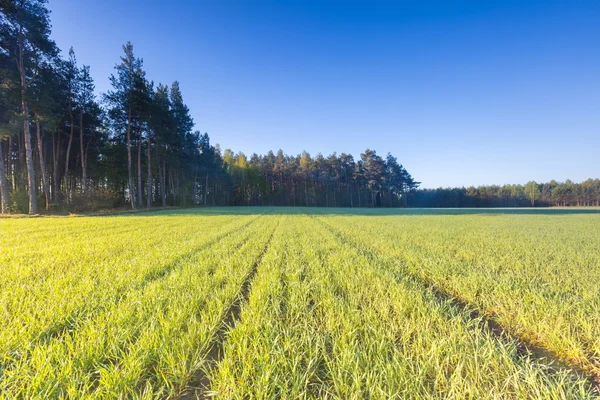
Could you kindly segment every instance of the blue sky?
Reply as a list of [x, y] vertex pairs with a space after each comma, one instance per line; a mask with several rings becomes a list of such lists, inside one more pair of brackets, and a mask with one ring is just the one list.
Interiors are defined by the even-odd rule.
[[90, 65], [98, 92], [109, 90], [109, 78], [127, 40], [132, 41], [136, 55], [143, 58], [148, 78], [165, 84], [177, 79], [199, 130], [209, 133], [213, 143], [248, 154], [283, 149], [287, 154], [347, 152], [358, 158], [363, 149], [373, 148], [382, 156], [391, 151], [424, 187], [517, 183], [570, 179], [578, 181], [600, 176], [600, 1], [447, 1], [344, 1], [322, 2], [298, 1], [185, 1], [49, 0], [54, 39], [65, 54], [72, 45], [80, 64]]

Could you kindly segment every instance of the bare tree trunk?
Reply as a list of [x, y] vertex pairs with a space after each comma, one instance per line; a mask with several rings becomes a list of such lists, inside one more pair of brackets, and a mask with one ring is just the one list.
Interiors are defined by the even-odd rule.
[[153, 179], [153, 192], [157, 199], [159, 198], [160, 190], [160, 167], [159, 165], [158, 170], [159, 175], [158, 179]]
[[57, 198], [57, 186], [56, 182], [57, 168], [57, 154], [55, 134], [56, 133], [52, 132], [52, 179], [51, 183], [52, 191], [51, 189], [52, 200], [56, 203], [58, 203]]
[[87, 189], [88, 185], [87, 172], [87, 155], [84, 149], [83, 130], [83, 108], [80, 112], [80, 121], [79, 125], [80, 131], [80, 147], [81, 157], [82, 175], [83, 183], [82, 181], [83, 195], [87, 195], [88, 190]]
[[15, 190], [20, 185], [27, 185], [27, 182], [22, 182], [23, 177], [21, 172], [20, 174], [16, 173], [26, 170], [25, 152], [24, 147], [25, 147], [24, 140], [24, 134], [20, 134], [18, 138], [17, 144], [18, 160], [18, 166], [15, 162], [14, 168], [15, 182]]
[[164, 198], [163, 179], [162, 166], [161, 162], [157, 160], [158, 168], [158, 186], [161, 199], [161, 202], [164, 208], [165, 205], [163, 200]]
[[170, 192], [172, 197], [173, 203], [173, 205], [176, 205], [176, 196], [175, 192], [174, 179], [172, 169], [170, 166], [169, 171], [169, 178], [168, 183]]
[[142, 139], [141, 128], [139, 131], [137, 150], [137, 200], [140, 207], [143, 205], [143, 200], [142, 179], [142, 170], [141, 166], [142, 150]]
[[353, 201], [353, 197], [352, 193], [350, 189], [350, 184], [347, 184], [347, 194], [350, 200], [350, 205], [353, 209], [354, 206]]
[[162, 177], [160, 157], [160, 145], [158, 139], [158, 135], [155, 135], [155, 145], [154, 143], [155, 150], [155, 154], [154, 158], [157, 169], [158, 174], [158, 178], [154, 180], [154, 191], [157, 201], [161, 195], [162, 191], [161, 187]]
[[131, 113], [131, 105], [130, 103], [128, 112], [127, 135], [126, 139], [127, 143], [128, 170], [128, 186], [131, 206], [134, 210], [136, 207], [136, 200], [133, 182], [132, 160], [131, 153], [131, 122], [132, 118]]
[[308, 202], [307, 185], [307, 181], [305, 178], [304, 182], [304, 186], [305, 202], [305, 206], [308, 206]]
[[173, 192], [174, 206], [178, 206], [178, 204], [177, 200], [180, 195], [179, 175], [178, 171], [173, 172], [173, 169], [171, 169], [171, 175], [173, 178]]
[[336, 187], [335, 183], [332, 188], [332, 197], [331, 206], [333, 207], [337, 207], [336, 192]]
[[53, 187], [53, 199], [56, 204], [59, 204], [60, 200], [59, 193], [60, 189], [59, 166], [61, 134], [60, 126], [57, 130], [57, 138], [55, 144], [54, 133], [52, 137], [53, 141]]
[[9, 190], [5, 167], [3, 151], [2, 146], [2, 141], [0, 141], [0, 213], [5, 213], [9, 210], [7, 210], [9, 202]]
[[197, 201], [198, 194], [197, 191], [197, 172], [194, 176], [192, 191], [192, 205], [195, 206], [199, 204]]
[[70, 150], [71, 150], [72, 142], [74, 134], [74, 124], [71, 106], [69, 106], [70, 125], [70, 130], [69, 139], [67, 147], [66, 159], [65, 164], [65, 185], [66, 197], [67, 207], [70, 207], [71, 195], [70, 187], [69, 172]]
[[11, 181], [12, 191], [16, 190], [16, 185], [15, 170], [13, 156], [13, 137], [11, 136], [9, 137], [8, 146], [8, 154], [7, 152], [9, 170], [11, 177]]
[[25, 99], [25, 91], [23, 88], [22, 93], [22, 108], [24, 116], [23, 128], [24, 132], [24, 137], [25, 157], [28, 181], [29, 199], [29, 214], [37, 214], [37, 201], [35, 178], [35, 171], [33, 161], [31, 137], [29, 123], [29, 114], [27, 105]]
[[151, 146], [150, 135], [148, 135], [147, 146], [147, 208], [151, 208], [152, 204], [152, 182], [151, 159]]
[[29, 121], [29, 112], [26, 99], [26, 90], [33, 78], [28, 81], [25, 74], [24, 57], [24, 37], [23, 28], [20, 26], [18, 37], [18, 46], [19, 48], [17, 60], [17, 66], [19, 71], [21, 84], [21, 105], [23, 117], [23, 126], [25, 150], [26, 166], [28, 178], [29, 196], [29, 214], [37, 214], [37, 201], [34, 164], [32, 154], [32, 147]]
[[37, 142], [40, 163], [40, 167], [42, 180], [42, 185], [45, 197], [45, 200], [46, 210], [49, 210], [50, 198], [48, 179], [46, 173], [45, 163], [44, 159], [42, 141], [41, 128], [39, 120], [36, 120]]
[[163, 158], [162, 162], [161, 187], [162, 206], [167, 208], [167, 203], [166, 182], [166, 162]]
[[[35, 177], [35, 173], [33, 161], [31, 137], [29, 127], [29, 118], [27, 117], [24, 122], [25, 150], [28, 176], [29, 198], [29, 214], [37, 214], [37, 199]], [[28, 110], [26, 105], [23, 101], [23, 106], [25, 110]], [[24, 111], [27, 113], [29, 111]]]
[[209, 175], [207, 171], [206, 177], [206, 181], [204, 189], [204, 206], [208, 205], [207, 204], [207, 200], [208, 184]]

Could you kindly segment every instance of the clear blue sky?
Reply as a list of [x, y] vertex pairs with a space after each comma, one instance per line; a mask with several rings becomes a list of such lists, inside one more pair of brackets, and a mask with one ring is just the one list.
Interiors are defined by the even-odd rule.
[[127, 40], [132, 41], [136, 55], [143, 58], [148, 78], [166, 84], [178, 79], [199, 131], [208, 132], [213, 143], [248, 154], [283, 149], [287, 154], [346, 152], [358, 157], [365, 148], [373, 148], [382, 156], [391, 151], [425, 187], [515, 183], [600, 177], [600, 1], [449, 1], [329, 2], [277, 1], [50, 0], [53, 37], [64, 53], [72, 44], [80, 64], [90, 65], [99, 93], [109, 89], [109, 78]]

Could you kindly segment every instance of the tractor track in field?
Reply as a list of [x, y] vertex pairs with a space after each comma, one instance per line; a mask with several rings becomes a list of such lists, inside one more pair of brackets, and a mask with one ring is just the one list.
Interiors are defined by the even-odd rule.
[[[474, 305], [454, 294], [440, 287], [431, 281], [407, 270], [404, 266], [400, 265], [405, 276], [429, 290], [438, 301], [446, 303], [466, 316], [471, 320], [476, 321], [479, 327], [505, 344], [515, 343], [518, 354], [525, 357], [530, 357], [538, 361], [546, 361], [542, 364], [548, 365], [553, 370], [567, 369], [588, 381], [595, 394], [600, 396], [600, 371], [595, 366], [589, 367], [573, 361], [562, 358], [553, 351], [514, 334], [496, 320], [494, 315], [485, 314], [478, 310]], [[373, 262], [390, 262], [376, 250], [362, 243], [324, 222], [314, 215], [309, 216], [326, 229], [341, 242], [354, 248]]]
[[[247, 235], [238, 243], [237, 243], [231, 251], [231, 254], [238, 252], [251, 238], [251, 235]], [[134, 344], [138, 342], [139, 337], [144, 331], [138, 331], [128, 342], [130, 347]], [[122, 360], [128, 356], [123, 356], [122, 358], [110, 360], [108, 363], [112, 366], [115, 367], [119, 366]], [[238, 232], [246, 228], [259, 218], [253, 220], [239, 228], [233, 231]], [[99, 377], [95, 376], [94, 378], [93, 385], [96, 388], [99, 383]], [[212, 269], [207, 270], [207, 274], [211, 276], [215, 273], [214, 268], [210, 268]], [[136, 389], [140, 392], [143, 392], [144, 388], [142, 384]], [[123, 348], [127, 354], [130, 354], [130, 348]], [[228, 233], [221, 238], [231, 235]]]
[[[174, 258], [171, 262], [156, 270], [146, 273], [141, 281], [131, 287], [126, 288], [122, 291], [114, 294], [114, 301], [105, 303], [117, 307], [122, 301], [126, 299], [129, 292], [142, 290], [153, 282], [162, 279], [175, 270], [184, 260], [210, 248], [220, 241], [233, 234], [244, 230], [261, 218], [265, 214], [261, 214], [260, 216], [251, 220], [239, 227], [230, 230], [215, 237], [199, 246], [194, 248], [189, 251]], [[76, 310], [63, 320], [51, 326], [34, 337], [29, 343], [31, 349], [39, 345], [47, 344], [53, 340], [59, 339], [63, 336], [73, 332], [78, 324], [90, 319], [107, 309], [107, 306], [86, 310]], [[0, 368], [5, 369], [15, 362], [18, 358], [14, 358], [7, 362], [0, 362]], [[249, 239], [247, 238], [241, 242], [245, 242]], [[13, 349], [10, 353], [14, 353]]]
[[[210, 248], [219, 241], [229, 236], [234, 233], [242, 231], [247, 228], [264, 215], [263, 213], [260, 216], [239, 227], [217, 237], [185, 255], [186, 257]], [[236, 252], [242, 248], [250, 239], [251, 235], [248, 235], [235, 245], [231, 252]], [[100, 382], [100, 376], [95, 372], [92, 382], [92, 388], [95, 390], [98, 386]], [[128, 341], [129, 345], [136, 343], [143, 332], [140, 330]], [[126, 357], [126, 356], [108, 361], [111, 366], [115, 367], [120, 364], [122, 359]], [[175, 270], [175, 268], [173, 268], [162, 275], [164, 276]], [[210, 276], [215, 272], [212, 270], [208, 270], [207, 272]], [[128, 348], [120, 347], [123, 349], [129, 354], [130, 349]], [[138, 387], [138, 391], [142, 392], [144, 388], [142, 386]], [[151, 282], [158, 279], [158, 278], [147, 283], [144, 287]]]
[[[204, 360], [206, 365], [213, 366], [223, 359], [223, 349], [228, 332], [234, 329], [239, 320], [243, 304], [247, 302], [249, 297], [252, 283], [257, 273], [259, 267], [268, 251], [280, 223], [279, 219], [277, 224], [273, 230], [240, 287], [239, 294], [224, 313], [224, 317], [221, 322], [213, 338], [214, 339]], [[204, 367], [196, 372], [188, 386], [177, 399], [182, 400], [191, 400], [207, 398], [207, 394], [210, 390], [210, 381]]]

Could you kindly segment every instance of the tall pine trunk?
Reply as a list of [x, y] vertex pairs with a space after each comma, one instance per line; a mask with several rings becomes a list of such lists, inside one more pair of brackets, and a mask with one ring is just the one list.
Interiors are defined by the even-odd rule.
[[154, 145], [155, 151], [154, 159], [157, 170], [158, 176], [154, 181], [154, 193], [158, 201], [161, 193], [161, 178], [162, 174], [161, 173], [160, 152], [160, 148], [159, 139], [158, 135], [155, 135], [155, 141]]
[[143, 204], [142, 175], [142, 168], [141, 164], [142, 152], [142, 133], [140, 128], [139, 132], [137, 148], [137, 198], [138, 204], [141, 208]]
[[2, 145], [2, 141], [0, 141], [0, 213], [5, 213], [9, 210], [7, 210], [9, 202], [9, 188], [7, 179]]
[[69, 169], [70, 153], [72, 145], [72, 142], [74, 134], [74, 123], [72, 111], [69, 105], [70, 126], [70, 130], [69, 139], [67, 147], [66, 159], [65, 164], [65, 186], [67, 207], [70, 207], [71, 196], [69, 174]]
[[162, 164], [161, 185], [161, 189], [162, 205], [163, 207], [167, 207], [167, 196], [166, 175], [166, 162], [163, 157]]
[[194, 206], [198, 205], [197, 199], [198, 195], [197, 190], [197, 172], [194, 176], [193, 184], [192, 189], [192, 193], [191, 198], [192, 206]]
[[[37, 214], [37, 200], [35, 176], [35, 172], [33, 160], [32, 145], [31, 139], [28, 107], [25, 98], [25, 88], [23, 88], [21, 93], [22, 97], [21, 105], [24, 118], [23, 125], [24, 138], [25, 156], [28, 182], [29, 198], [29, 214]], [[23, 81], [25, 79], [23, 74]]]
[[306, 206], [310, 205], [308, 203], [307, 184], [307, 179], [304, 179], [304, 188], [305, 202], [305, 206]]
[[350, 205], [353, 209], [354, 206], [353, 201], [353, 196], [351, 191], [350, 188], [351, 185], [349, 184], [347, 184], [347, 193], [350, 200]]
[[21, 84], [21, 106], [23, 117], [23, 124], [24, 142], [29, 194], [29, 214], [37, 214], [37, 202], [36, 187], [35, 172], [32, 151], [32, 146], [29, 119], [29, 112], [26, 97], [26, 90], [31, 81], [28, 82], [25, 74], [24, 57], [24, 36], [23, 29], [21, 26], [18, 36], [18, 45], [19, 49], [17, 63], [19, 71]]
[[45, 207], [47, 211], [49, 208], [50, 200], [50, 196], [49, 185], [47, 176], [46, 171], [43, 150], [43, 145], [42, 141], [41, 128], [39, 120], [36, 120], [37, 144], [39, 156], [41, 176], [42, 178], [42, 185], [45, 197]]
[[376, 192], [375, 190], [371, 190], [372, 198], [372, 207], [375, 208], [376, 208]]
[[206, 181], [204, 189], [204, 206], [208, 205], [207, 204], [208, 185], [209, 181], [209, 175], [207, 171], [206, 177]]
[[53, 187], [53, 201], [57, 204], [59, 204], [60, 200], [59, 192], [60, 188], [59, 167], [60, 150], [61, 146], [60, 145], [61, 131], [60, 126], [57, 130], [57, 138], [55, 141], [53, 133], [52, 139], [53, 153], [53, 177], [52, 181]]
[[173, 197], [173, 203], [174, 207], [179, 205], [178, 200], [180, 193], [179, 179], [179, 175], [178, 171], [174, 171], [173, 168], [170, 168], [170, 175], [172, 179]]
[[151, 159], [151, 145], [150, 136], [148, 133], [147, 148], [147, 208], [151, 208], [152, 204], [152, 182]]
[[128, 187], [131, 205], [132, 209], [136, 209], [136, 199], [134, 190], [133, 177], [132, 165], [131, 146], [131, 124], [132, 120], [131, 111], [131, 101], [130, 101], [128, 113], [127, 132], [126, 138], [127, 146], [128, 171]]
[[88, 190], [87, 167], [87, 155], [84, 149], [83, 126], [83, 107], [80, 113], [80, 119], [79, 123], [80, 131], [80, 145], [81, 159], [82, 173], [82, 177], [83, 183], [82, 181], [83, 194], [86, 195], [88, 194]]
[[8, 159], [8, 165], [9, 171], [11, 178], [11, 186], [13, 191], [16, 190], [15, 169], [13, 156], [12, 154], [14, 146], [13, 138], [11, 135], [9, 138], [8, 145], [8, 149], [7, 153]]

